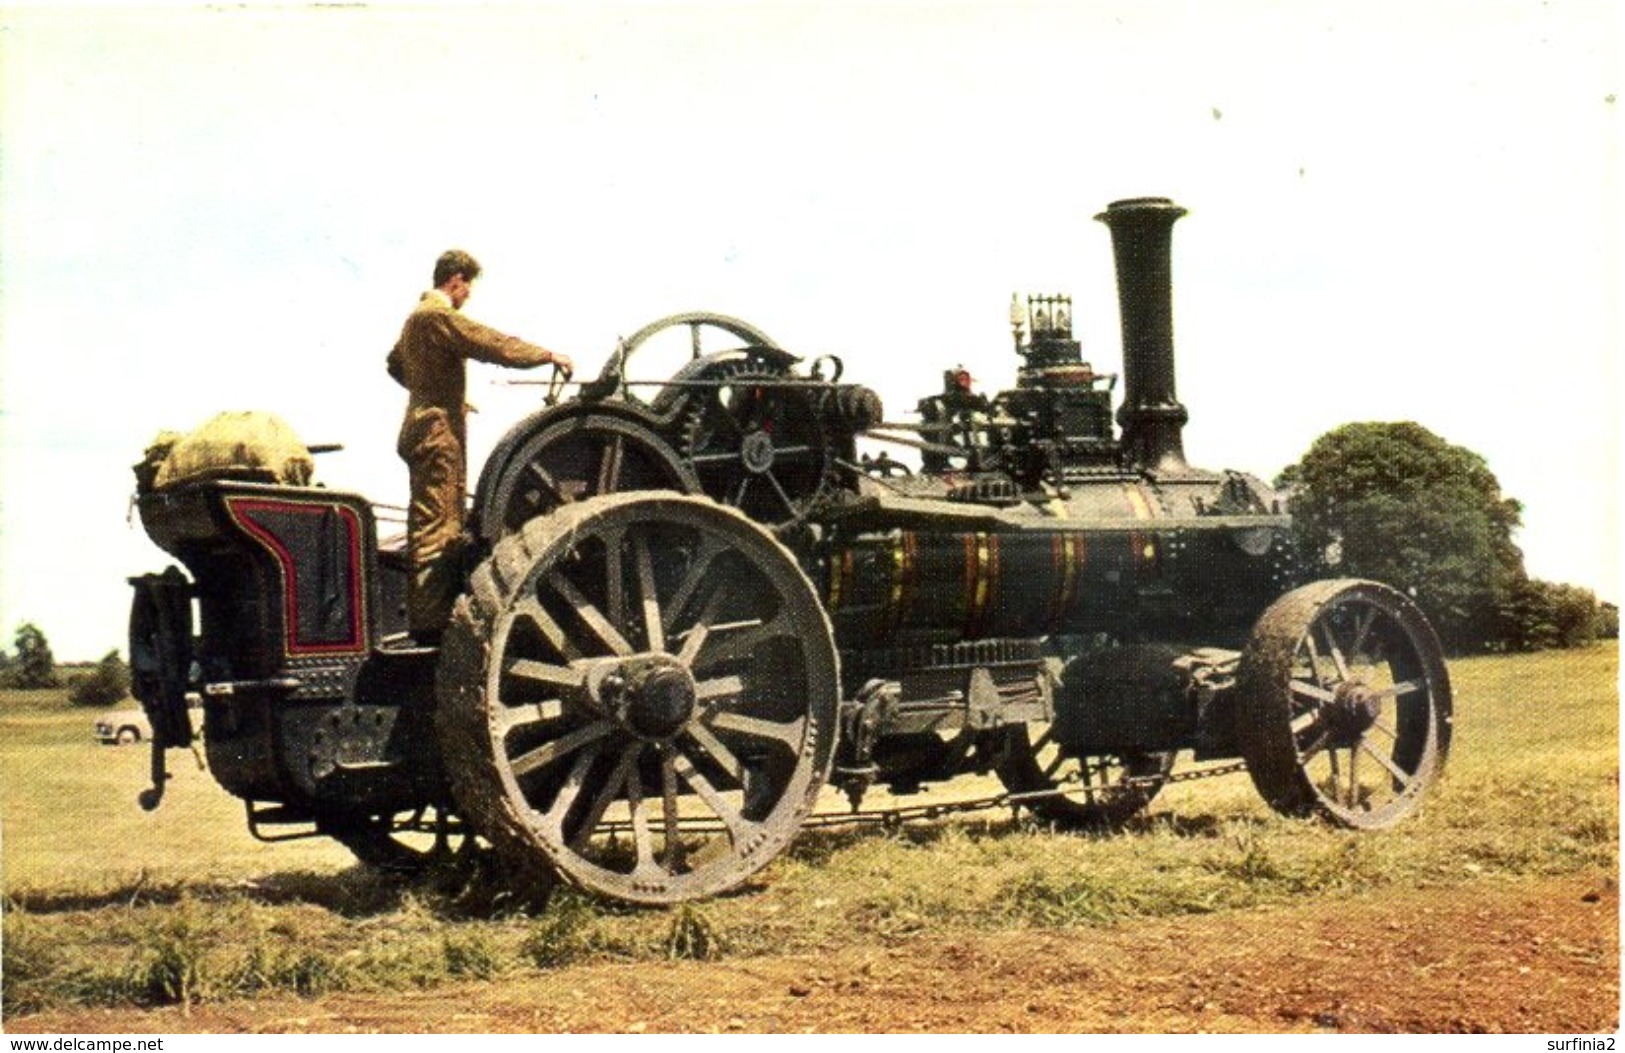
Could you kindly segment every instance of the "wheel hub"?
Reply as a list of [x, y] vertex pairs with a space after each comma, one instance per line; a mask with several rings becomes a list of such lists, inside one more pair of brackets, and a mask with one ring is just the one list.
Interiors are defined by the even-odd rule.
[[742, 442], [740, 453], [742, 464], [746, 470], [755, 474], [763, 474], [772, 468], [775, 457], [775, 450], [772, 438], [767, 432], [758, 430], [746, 435]]
[[1333, 737], [1340, 742], [1351, 742], [1357, 740], [1374, 725], [1381, 711], [1381, 697], [1367, 684], [1356, 681], [1348, 681], [1338, 686], [1333, 699], [1326, 711], [1328, 724]]
[[690, 672], [669, 655], [650, 655], [622, 662], [599, 681], [599, 697], [604, 710], [624, 728], [640, 739], [653, 742], [670, 741], [693, 719], [697, 703], [696, 684]]

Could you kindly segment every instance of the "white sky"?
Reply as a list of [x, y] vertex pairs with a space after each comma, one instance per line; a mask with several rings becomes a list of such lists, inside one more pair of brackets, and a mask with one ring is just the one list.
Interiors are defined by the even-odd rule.
[[[126, 517], [133, 463], [159, 428], [187, 429], [224, 408], [277, 411], [309, 441], [347, 444], [317, 464], [326, 483], [400, 504], [407, 482], [392, 449], [404, 395], [383, 373], [383, 358], [444, 247], [468, 247], [487, 268], [467, 313], [572, 356], [592, 375], [620, 336], [671, 312], [703, 308], [747, 318], [798, 354], [836, 353], [899, 414], [962, 362], [992, 391], [1013, 380], [1006, 310], [1012, 291], [1072, 293], [1088, 359], [1118, 369], [1118, 323], [1107, 230], [1089, 218], [1114, 198], [1166, 194], [1192, 211], [1175, 229], [1176, 346], [1190, 460], [1271, 477], [1325, 431], [1347, 421], [1412, 419], [1486, 456], [1506, 491], [1527, 505], [1520, 540], [1532, 575], [1585, 585], [1617, 601], [1621, 209], [1618, 27], [1611, 2], [1447, 2], [979, 3], [561, 4], [520, 8], [3, 8], [0, 27], [0, 641], [25, 620], [40, 624], [60, 658], [93, 658], [124, 642], [128, 577], [169, 562]], [[471, 466], [540, 396], [501, 370], [474, 367]]]

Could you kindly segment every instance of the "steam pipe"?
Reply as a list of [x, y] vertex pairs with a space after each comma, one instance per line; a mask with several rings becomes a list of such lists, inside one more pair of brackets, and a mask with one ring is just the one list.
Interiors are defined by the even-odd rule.
[[1171, 306], [1171, 234], [1173, 223], [1187, 212], [1166, 198], [1137, 198], [1114, 202], [1095, 218], [1107, 224], [1113, 239], [1121, 315], [1125, 396], [1118, 415], [1125, 458], [1130, 465], [1159, 472], [1176, 473], [1187, 470], [1181, 432], [1189, 414], [1176, 395]]

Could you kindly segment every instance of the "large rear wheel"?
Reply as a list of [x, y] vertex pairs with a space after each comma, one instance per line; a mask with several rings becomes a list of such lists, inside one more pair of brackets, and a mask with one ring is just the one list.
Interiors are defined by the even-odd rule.
[[790, 553], [744, 516], [704, 499], [667, 494], [617, 494], [568, 504], [499, 542], [474, 575], [446, 633], [438, 676], [440, 739], [456, 799], [474, 827], [514, 864], [537, 872], [545, 867], [580, 887], [620, 900], [648, 904], [676, 903], [731, 890], [764, 866], [788, 844], [813, 806], [833, 756], [840, 680], [830, 626], [811, 585]]

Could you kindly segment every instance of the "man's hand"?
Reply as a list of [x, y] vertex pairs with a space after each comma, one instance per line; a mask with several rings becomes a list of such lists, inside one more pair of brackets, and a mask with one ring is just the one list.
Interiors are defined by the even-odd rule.
[[573, 361], [569, 356], [555, 352], [551, 354], [550, 363], [567, 378], [573, 375]]

